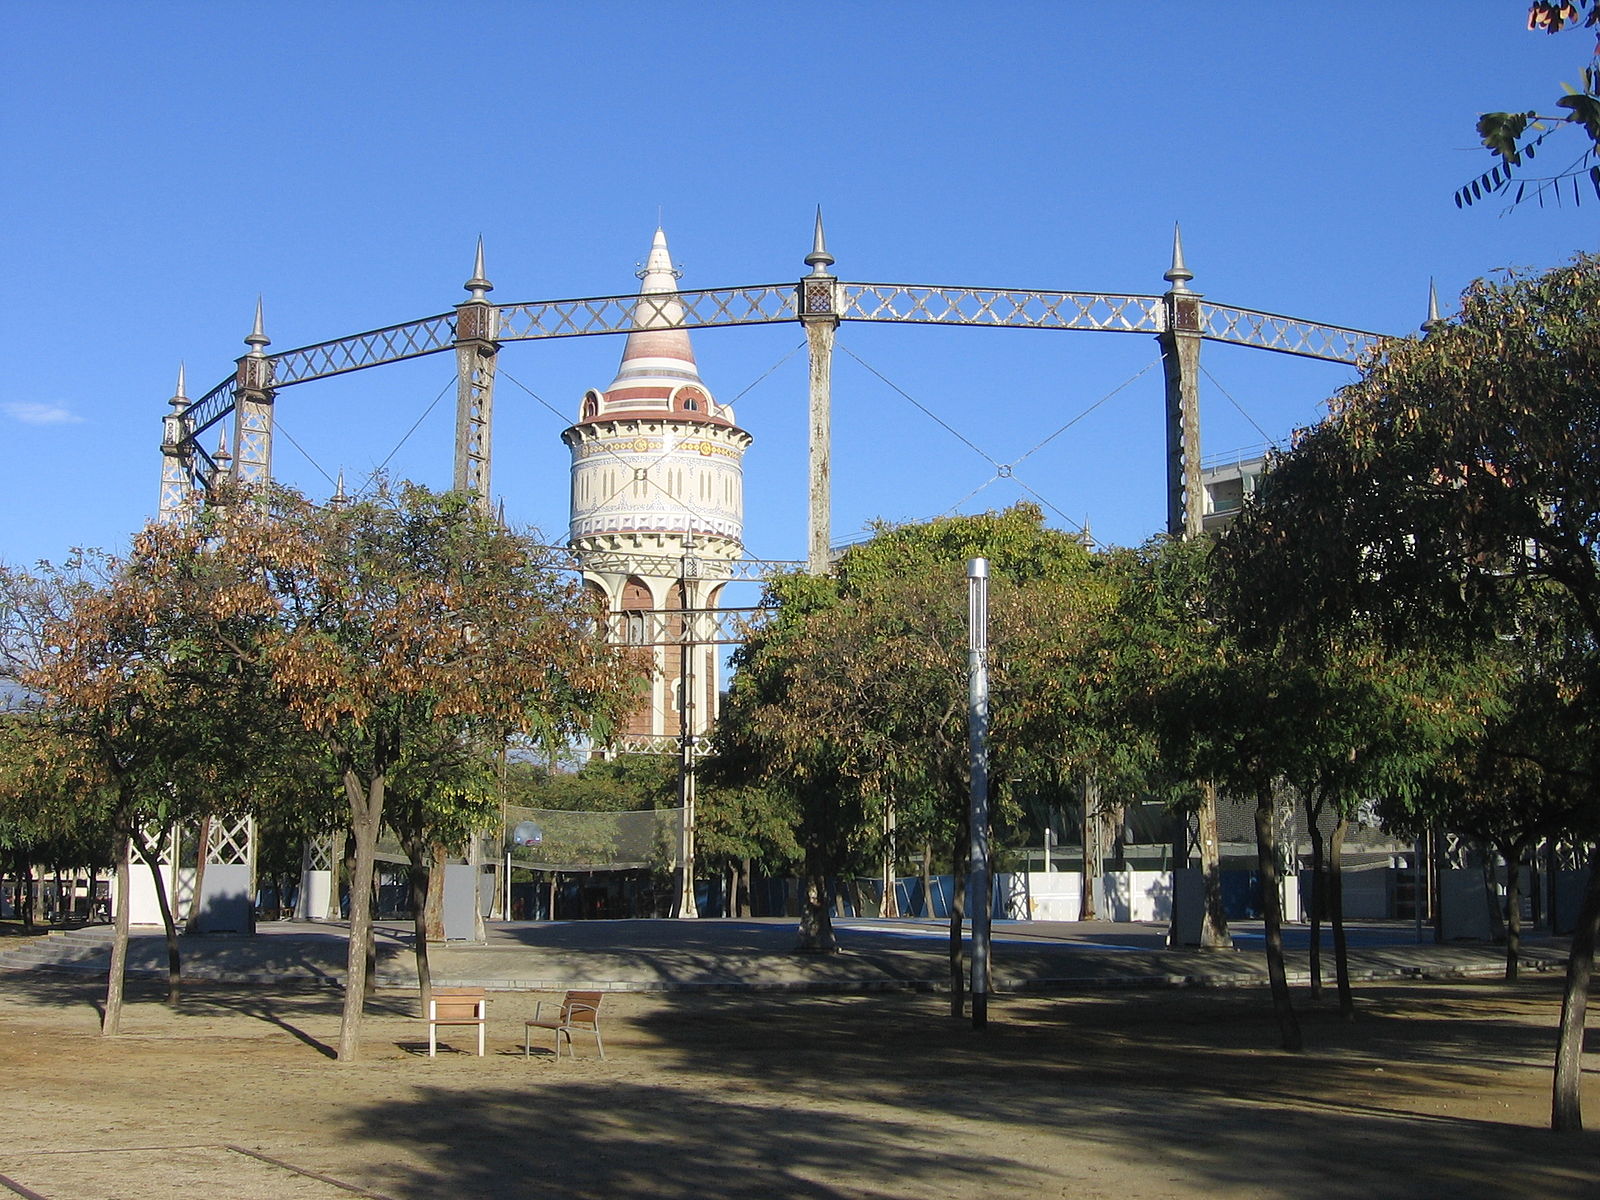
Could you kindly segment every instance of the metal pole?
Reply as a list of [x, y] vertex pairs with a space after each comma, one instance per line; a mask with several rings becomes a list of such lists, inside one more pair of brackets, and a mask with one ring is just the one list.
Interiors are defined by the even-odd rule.
[[695, 626], [700, 568], [692, 531], [684, 540], [679, 583], [681, 614], [679, 665], [679, 798], [682, 811], [682, 864], [677, 914], [680, 918], [694, 919], [699, 917], [695, 887], [695, 867], [696, 752], [699, 729], [695, 704], [697, 633]]
[[972, 943], [971, 980], [973, 1029], [986, 1028], [990, 947], [990, 903], [988, 779], [988, 736], [989, 712], [987, 652], [987, 590], [988, 564], [985, 558], [973, 558], [966, 563], [969, 586], [969, 722], [970, 798], [969, 804]]

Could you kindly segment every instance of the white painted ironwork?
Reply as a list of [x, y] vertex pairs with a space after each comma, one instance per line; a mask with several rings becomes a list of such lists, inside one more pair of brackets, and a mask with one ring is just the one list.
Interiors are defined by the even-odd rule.
[[455, 313], [446, 313], [313, 345], [289, 350], [273, 356], [276, 387], [282, 387], [439, 352], [452, 348], [456, 339]]
[[1157, 333], [1164, 328], [1161, 296], [892, 284], [843, 283], [839, 288], [844, 301], [837, 315], [843, 320], [852, 320]]
[[1199, 306], [1201, 336], [1210, 340], [1240, 344], [1305, 357], [1356, 364], [1374, 352], [1384, 339], [1384, 335], [1311, 322], [1285, 316], [1202, 302]]
[[647, 609], [626, 610], [609, 613], [606, 619], [607, 638], [616, 644], [639, 647], [720, 644], [739, 644], [746, 640], [746, 629], [755, 616], [765, 610], [754, 607], [743, 608]]
[[[520, 303], [497, 307], [468, 304], [452, 312], [255, 358], [264, 374], [247, 385], [239, 373], [208, 391], [187, 410], [189, 436], [183, 449], [193, 448], [190, 483], [205, 485], [215, 469], [210, 457], [198, 452], [200, 435], [235, 410], [243, 386], [271, 391], [317, 379], [450, 350], [466, 335], [501, 342], [626, 333], [643, 326], [699, 328], [790, 322], [830, 315], [841, 321], [893, 322], [1160, 334], [1166, 331], [1167, 319], [1162, 296], [909, 284], [841, 283], [828, 276], [793, 283]], [[1357, 363], [1380, 343], [1381, 335], [1225, 305], [1198, 304], [1198, 333], [1203, 338], [1326, 360]], [[239, 476], [246, 479], [264, 457], [257, 433], [270, 440], [270, 416], [255, 415], [239, 429]], [[483, 308], [495, 314], [493, 330], [464, 331], [458, 313]]]
[[209, 837], [206, 860], [208, 864], [229, 865], [251, 865], [254, 860], [255, 825], [253, 817], [245, 815], [236, 817], [213, 816], [209, 821]]
[[793, 284], [771, 284], [734, 288], [666, 292], [502, 305], [498, 338], [501, 342], [629, 332], [637, 328], [699, 328], [788, 322], [799, 318]]

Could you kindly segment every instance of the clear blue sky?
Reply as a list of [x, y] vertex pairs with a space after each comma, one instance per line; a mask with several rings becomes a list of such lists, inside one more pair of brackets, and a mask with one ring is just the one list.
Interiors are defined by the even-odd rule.
[[[155, 510], [160, 421], [182, 360], [195, 397], [230, 373], [260, 294], [275, 351], [442, 311], [461, 300], [478, 234], [501, 302], [628, 292], [660, 213], [687, 288], [794, 280], [804, 272], [814, 206], [822, 204], [838, 276], [848, 280], [1159, 293], [1177, 220], [1196, 288], [1219, 302], [1385, 332], [1412, 332], [1423, 318], [1430, 275], [1447, 310], [1471, 279], [1507, 266], [1547, 267], [1596, 246], [1600, 202], [1556, 210], [1455, 209], [1452, 190], [1488, 165], [1472, 130], [1478, 110], [1548, 106], [1589, 55], [1588, 36], [1524, 33], [1522, 0], [1460, 0], [1443, 7], [1351, 0], [1337, 4], [845, 3], [804, 6], [737, 3], [154, 3], [8, 4], [0, 16], [0, 465], [6, 481], [0, 559], [21, 565], [81, 546], [118, 547]], [[1094, 409], [1015, 472], [1058, 513], [1124, 545], [1155, 533], [1164, 521], [1160, 365], [1150, 336], [845, 325], [835, 369], [835, 540], [849, 539], [872, 517], [901, 520], [1008, 505], [1025, 493], [991, 466], [877, 378], [875, 370], [1004, 464], [1074, 418]], [[450, 481], [453, 359], [443, 355], [280, 393], [277, 476], [318, 495], [341, 468], [354, 486], [376, 466], [442, 487]], [[760, 558], [804, 557], [804, 358], [798, 326], [699, 332], [701, 370], [714, 390], [757, 439], [747, 459], [747, 548]], [[512, 518], [564, 539], [568, 461], [559, 437], [586, 388], [610, 381], [622, 343], [598, 338], [506, 347], [497, 404], [494, 486]], [[1206, 455], [1286, 437], [1350, 371], [1208, 343], [1202, 397]]]

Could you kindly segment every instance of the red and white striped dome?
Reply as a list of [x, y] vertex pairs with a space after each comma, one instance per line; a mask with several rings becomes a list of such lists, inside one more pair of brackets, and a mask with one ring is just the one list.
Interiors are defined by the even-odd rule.
[[601, 420], [653, 417], [731, 426], [735, 423], [731, 407], [717, 404], [699, 374], [681, 305], [674, 296], [680, 274], [673, 268], [664, 231], [657, 228], [641, 279], [640, 299], [635, 305], [634, 328], [629, 332], [615, 379], [603, 390], [590, 389], [583, 398], [578, 424]]

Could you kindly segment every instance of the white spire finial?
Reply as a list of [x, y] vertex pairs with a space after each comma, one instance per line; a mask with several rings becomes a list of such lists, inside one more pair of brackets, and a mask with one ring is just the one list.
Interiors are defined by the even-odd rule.
[[169, 402], [175, 410], [182, 412], [188, 405], [188, 398], [186, 394], [185, 364], [180, 361], [175, 392]]
[[831, 273], [826, 269], [834, 264], [835, 258], [826, 250], [821, 209], [820, 204], [816, 208], [813, 248], [803, 261], [812, 268], [812, 276], [827, 276]]
[[1185, 292], [1190, 290], [1186, 284], [1195, 277], [1187, 267], [1184, 258], [1181, 236], [1181, 227], [1175, 221], [1173, 240], [1172, 265], [1163, 277], [1173, 285], [1171, 290], [1175, 292]]
[[1434, 280], [1430, 276], [1429, 289], [1428, 318], [1420, 327], [1425, 336], [1430, 334], [1437, 328], [1445, 324], [1440, 315], [1437, 294]]
[[474, 268], [472, 277], [462, 286], [469, 291], [469, 303], [478, 302], [486, 302], [486, 293], [493, 290], [494, 286], [485, 276], [484, 251], [483, 239], [481, 233], [477, 240]]
[[258, 300], [255, 311], [254, 322], [251, 334], [244, 339], [246, 344], [252, 347], [250, 352], [252, 356], [261, 357], [265, 347], [271, 344], [270, 339], [264, 334], [264, 308], [262, 298], [258, 296]]

